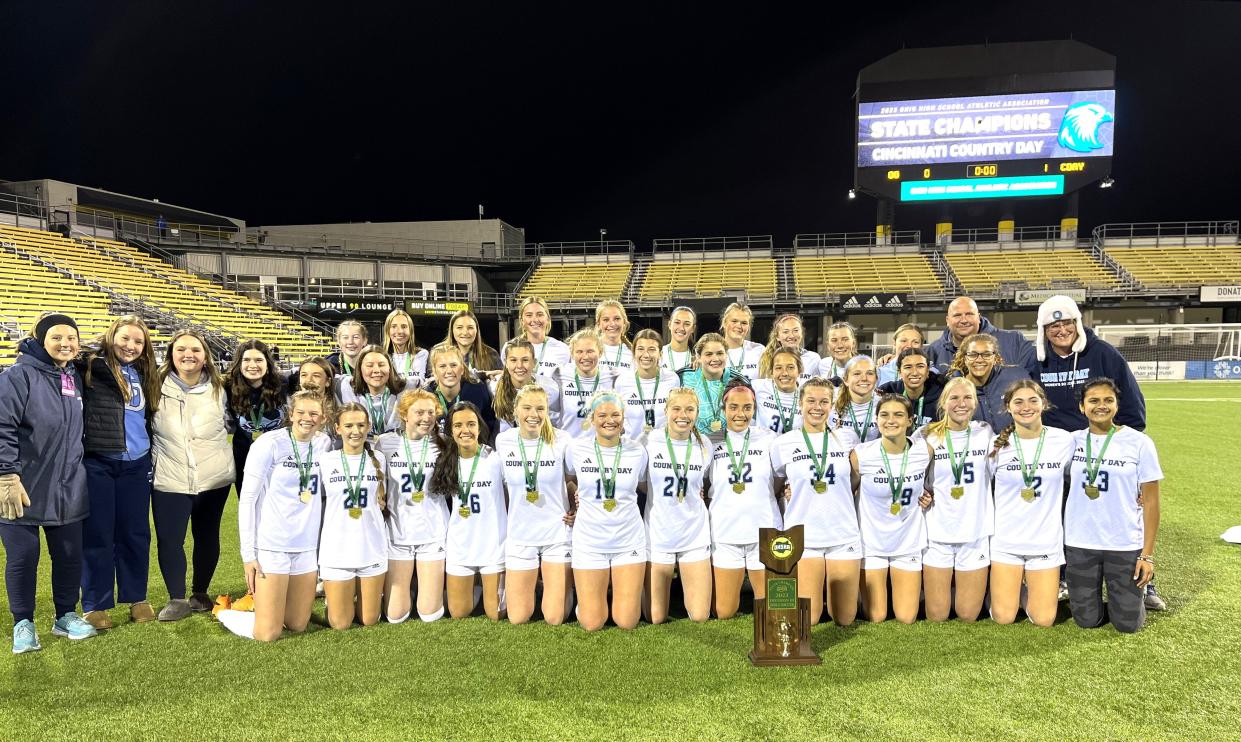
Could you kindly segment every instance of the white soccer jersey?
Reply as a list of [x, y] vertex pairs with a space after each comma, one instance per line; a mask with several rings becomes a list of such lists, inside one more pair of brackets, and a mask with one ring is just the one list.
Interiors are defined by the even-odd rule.
[[[246, 562], [257, 560], [257, 550], [288, 552], [314, 551], [317, 547], [321, 522], [322, 503], [316, 463], [330, 453], [331, 439], [322, 432], [316, 434], [309, 443], [297, 443], [297, 456], [294, 452], [294, 442], [285, 428], [264, 434], [252, 444], [246, 463], [243, 488], [240, 494], [238, 510], [240, 543], [242, 560]], [[310, 502], [302, 502], [301, 495], [303, 488], [301, 471], [305, 471], [305, 490], [312, 494]]]
[[599, 366], [609, 368], [615, 376], [619, 376], [633, 372], [635, 364], [632, 352], [629, 346], [623, 343], [613, 346], [603, 343], [600, 357]]
[[[553, 423], [560, 419], [561, 410], [559, 386], [550, 377], [538, 375], [533, 377], [532, 381], [538, 384], [548, 395], [548, 414]], [[508, 421], [497, 417], [498, 434], [504, 432], [515, 427]], [[496, 393], [499, 381], [498, 377], [488, 380], [488, 387], [492, 395], [492, 399], [496, 399]]]
[[446, 541], [447, 559], [456, 564], [473, 567], [485, 567], [504, 563], [507, 515], [499, 456], [489, 447], [483, 446], [475, 457], [446, 464], [458, 466], [459, 484], [463, 486], [470, 482], [471, 471], [475, 475], [464, 499], [459, 492], [449, 493], [449, 517]]
[[359, 393], [354, 392], [349, 380], [344, 380], [339, 387], [339, 398], [342, 404], [355, 403], [361, 404], [367, 411], [371, 422], [368, 438], [373, 441], [383, 433], [402, 430], [405, 426], [398, 413], [396, 403], [399, 395], [393, 394], [386, 389], [381, 394], [373, 395], [366, 391]]
[[[597, 455], [595, 448], [597, 440], [594, 434], [578, 438], [571, 443], [565, 459], [567, 474], [577, 476], [578, 509], [573, 532], [573, 547], [595, 552], [645, 551], [646, 547], [645, 531], [637, 498], [637, 488], [645, 478], [647, 463], [646, 449], [635, 441], [622, 439], [617, 460], [617, 447], [600, 447]], [[615, 508], [609, 512], [604, 505], [607, 501], [600, 473], [601, 465], [609, 478], [615, 476]]]
[[803, 349], [801, 353], [801, 358], [803, 370], [799, 376], [799, 386], [813, 376], [818, 375], [818, 371], [822, 360], [821, 356], [817, 352], [807, 349]]
[[626, 437], [637, 440], [645, 433], [648, 425], [652, 428], [661, 427], [665, 424], [665, 407], [670, 391], [680, 385], [677, 375], [661, 368], [657, 377], [653, 379], [639, 379], [635, 372], [624, 372], [615, 379], [615, 389], [625, 403], [625, 419], [624, 428]]
[[[785, 507], [784, 528], [804, 525], [804, 545], [813, 548], [824, 548], [851, 543], [859, 538], [858, 520], [851, 483], [849, 453], [859, 444], [849, 429], [833, 430], [828, 434], [827, 455], [823, 457], [823, 433], [807, 433], [816, 458], [812, 458], [800, 428], [779, 436], [772, 447], [771, 456], [772, 466], [776, 476], [785, 478], [791, 491], [791, 496]], [[817, 478], [816, 465], [823, 473], [824, 492], [816, 492], [813, 483]]]
[[703, 497], [704, 479], [710, 468], [710, 445], [704, 438], [701, 442], [693, 435], [686, 441], [671, 441], [671, 453], [665, 427], [660, 427], [650, 432], [646, 444], [646, 451], [648, 459], [648, 487], [646, 524], [649, 546], [652, 551], [678, 552], [710, 546], [711, 534], [707, 507]]
[[583, 434], [583, 424], [589, 417], [589, 405], [591, 398], [596, 391], [613, 388], [613, 373], [602, 365], [597, 367], [595, 377], [582, 377], [572, 363], [559, 368], [561, 410], [558, 422], [555, 427], [563, 430], [572, 437], [577, 437]]
[[388, 533], [390, 544], [408, 546], [430, 543], [444, 539], [447, 527], [447, 505], [443, 496], [430, 494], [430, 483], [439, 451], [431, 435], [415, 441], [407, 440], [402, 433], [393, 432], [381, 435], [374, 446], [384, 459], [387, 469]]
[[[1021, 440], [1014, 431], [1005, 447], [989, 460], [991, 473], [994, 479], [995, 523], [991, 549], [1018, 555], [1059, 554], [1064, 542], [1062, 515], [1063, 482], [1073, 455], [1074, 443], [1072, 434], [1061, 429], [1044, 426], [1046, 434], [1042, 452], [1034, 461], [1039, 439]], [[1027, 467], [1034, 467], [1032, 486], [1035, 491], [1034, 499], [1027, 502], [1020, 494], [1025, 485], [1015, 445], [1021, 445]]]
[[391, 355], [392, 365], [393, 370], [402, 378], [406, 380], [407, 388], [413, 389], [423, 386], [429, 377], [427, 369], [429, 350], [420, 348], [414, 354], [404, 353], [395, 353]]
[[[995, 436], [987, 422], [970, 421], [968, 430], [950, 431], [953, 455], [951, 459], [945, 437], [925, 440], [932, 445], [935, 459], [934, 504], [925, 514], [928, 539], [937, 543], [958, 544], [971, 542], [991, 535], [994, 530], [994, 508], [987, 459]], [[960, 476], [959, 483], [953, 470], [953, 461], [958, 462]], [[954, 486], [961, 488], [959, 496], [953, 496]]]
[[678, 373], [691, 367], [693, 363], [693, 352], [691, 347], [684, 351], [676, 351], [672, 349], [671, 344], [666, 344], [661, 348], [660, 363], [660, 367], [668, 370], [674, 373]]
[[[1103, 452], [1106, 435], [1091, 434], [1086, 429], [1073, 433], [1075, 450], [1071, 472], [1071, 482], [1065, 513], [1065, 544], [1079, 548], [1122, 551], [1141, 550], [1144, 545], [1144, 524], [1142, 510], [1137, 501], [1141, 483], [1163, 480], [1163, 474], [1155, 446], [1151, 438], [1144, 433], [1127, 426], [1118, 428]], [[1087, 476], [1086, 437], [1089, 433], [1090, 439], [1091, 466], [1099, 465], [1093, 485], [1098, 488], [1098, 497], [1092, 498], [1086, 494]]]
[[[919, 500], [926, 486], [926, 470], [932, 457], [924, 441], [909, 441], [907, 462], [902, 454], [887, 454], [887, 462], [883, 460], [882, 439], [860, 444], [856, 450], [860, 480], [860, 491], [858, 501], [858, 516], [865, 556], [897, 556], [921, 553], [928, 543], [924, 515]], [[892, 513], [891, 508], [894, 504], [890, 482], [899, 478], [899, 491], [895, 504], [899, 506], [898, 513]]]
[[[350, 456], [341, 451], [333, 451], [315, 463], [320, 471], [320, 485], [325, 498], [323, 525], [318, 555], [320, 566], [338, 569], [359, 569], [387, 562], [387, 533], [377, 494], [380, 483], [384, 481], [383, 459], [379, 457], [380, 471], [376, 471], [369, 455], [365, 453]], [[356, 501], [350, 498], [350, 483], [356, 484], [358, 497]], [[353, 518], [350, 514], [352, 508], [361, 508], [361, 517]], [[346, 461], [349, 472], [346, 476]]]
[[[510, 429], [496, 438], [496, 452], [500, 459], [509, 503], [507, 543], [518, 546], [543, 546], [570, 541], [571, 529], [562, 521], [570, 507], [565, 481], [565, 455], [571, 440], [563, 431], [555, 431], [554, 443], [549, 444], [538, 439], [519, 441], [518, 429]], [[530, 502], [525, 477], [526, 466], [536, 477], [537, 500]]]
[[828, 379], [843, 378], [844, 370], [844, 364], [838, 364], [835, 359], [829, 355], [825, 356], [821, 356], [817, 372], [817, 375]]
[[[843, 416], [842, 426], [834, 405], [829, 415], [829, 428], [847, 428], [862, 442], [874, 440], [880, 436], [877, 425], [877, 419], [878, 397], [873, 395], [869, 401], [861, 403], [851, 403]], [[843, 387], [837, 390], [836, 394], [849, 394]]]
[[727, 369], [735, 374], [739, 373], [751, 382], [758, 377], [758, 367], [765, 349], [762, 344], [747, 340], [740, 348], [727, 348]]
[[779, 435], [801, 428], [802, 419], [799, 407], [800, 389], [789, 392], [779, 391], [772, 379], [758, 379], [753, 384], [756, 400], [756, 424]]
[[[747, 430], [749, 437], [749, 447], [744, 446], [746, 433], [729, 432], [720, 434], [721, 442], [714, 447], [709, 478], [710, 503], [709, 510], [714, 543], [748, 544], [757, 542], [759, 528], [781, 527], [782, 519], [776, 499], [774, 476], [770, 455], [777, 436], [765, 428], [752, 427]], [[724, 435], [733, 447], [734, 457], [730, 457]], [[733, 489], [738, 482], [745, 486], [740, 494]], [[741, 469], [739, 478], [733, 464]], [[741, 460], [744, 451], [745, 459]]]

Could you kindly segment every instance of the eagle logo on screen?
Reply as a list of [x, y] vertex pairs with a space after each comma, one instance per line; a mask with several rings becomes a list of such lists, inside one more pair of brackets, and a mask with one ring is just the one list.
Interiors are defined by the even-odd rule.
[[1090, 102], [1072, 104], [1065, 112], [1060, 127], [1058, 138], [1059, 145], [1075, 152], [1087, 153], [1104, 147], [1098, 136], [1099, 130], [1103, 124], [1115, 120], [1101, 104]]

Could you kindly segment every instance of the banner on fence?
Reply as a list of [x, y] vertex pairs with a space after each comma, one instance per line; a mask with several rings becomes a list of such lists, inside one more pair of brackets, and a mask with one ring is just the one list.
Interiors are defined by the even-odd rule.
[[1226, 286], [1202, 286], [1200, 289], [1200, 302], [1241, 302], [1241, 285], [1228, 285]]
[[1014, 303], [1018, 305], [1040, 305], [1050, 297], [1058, 295], [1067, 296], [1079, 304], [1086, 302], [1086, 288], [1063, 288], [1061, 289], [1029, 290], [1015, 290], [1014, 295]]
[[1241, 358], [1231, 357], [1205, 361], [1189, 361], [1185, 363], [1185, 378], [1196, 380], [1206, 379], [1215, 380], [1241, 380]]
[[1186, 380], [1186, 361], [1165, 361], [1161, 362], [1149, 361], [1135, 361], [1128, 364], [1137, 381], [1168, 380]]

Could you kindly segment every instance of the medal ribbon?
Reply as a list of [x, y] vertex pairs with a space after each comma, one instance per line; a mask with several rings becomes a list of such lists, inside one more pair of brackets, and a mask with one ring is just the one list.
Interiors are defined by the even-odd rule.
[[[925, 388], [923, 393], [919, 398], [917, 402], [917, 411], [915, 419], [915, 424], [920, 424], [925, 400], [926, 397]], [[909, 397], [907, 389], [903, 395], [912, 402], [912, 399]]]
[[648, 408], [647, 401], [643, 394], [641, 382], [643, 381], [635, 370], [635, 384], [639, 398], [644, 414], [644, 418], [653, 412], [653, 404], [657, 401], [657, 397], [660, 380], [659, 370], [657, 367], [656, 371], [655, 382], [651, 400], [652, 407]]
[[528, 463], [523, 439], [518, 435], [517, 437], [521, 459], [522, 467], [527, 491], [537, 491], [537, 485], [538, 473], [541, 461], [541, 453], [544, 441], [541, 435], [538, 440], [533, 468], [531, 469]]
[[801, 432], [811, 458], [812, 464], [815, 474], [815, 481], [823, 481], [827, 465], [829, 442], [829, 434], [826, 428], [823, 432], [822, 450], [821, 454], [816, 454], [807, 433], [803, 427]]
[[407, 463], [409, 467], [411, 475], [411, 480], [415, 491], [422, 491], [425, 480], [425, 466], [429, 440], [430, 436], [424, 436], [422, 439], [422, 445], [420, 457], [418, 464], [418, 470], [416, 474], [413, 471], [413, 459], [409, 443], [409, 439], [404, 435], [401, 436]]
[[[705, 379], [705, 374], [702, 379], [703, 383], [703, 390], [706, 397], [707, 405], [711, 411], [711, 418], [703, 422], [709, 423], [712, 421], [721, 420], [718, 399], [712, 399], [710, 391], [712, 380]], [[723, 379], [718, 381], [723, 387]]]
[[945, 445], [949, 456], [949, 460], [953, 478], [953, 485], [961, 485], [961, 481], [964, 465], [969, 452], [969, 442], [972, 431], [967, 420], [965, 448], [962, 452], [959, 458], [955, 454], [952, 443], [952, 430], [945, 430]]
[[[602, 376], [596, 368], [596, 374], [593, 385], [588, 396], [593, 396], [598, 387]], [[577, 389], [580, 393], [583, 389], [582, 381], [576, 366], [574, 367], [574, 377]], [[585, 405], [580, 405], [577, 414], [578, 417], [584, 419], [587, 411]]]
[[889, 485], [893, 504], [897, 504], [901, 496], [901, 491], [906, 478], [906, 474], [909, 452], [912, 447], [907, 439], [902, 459], [899, 476], [894, 475], [887, 453], [881, 442], [879, 448], [884, 463], [885, 469], [889, 475]]
[[680, 490], [681, 481], [688, 481], [689, 467], [692, 456], [692, 440], [687, 440], [687, 456], [684, 465], [684, 475], [679, 467], [674, 450], [673, 442], [666, 427], [665, 430], [665, 436], [667, 449], [672, 465], [674, 476], [677, 478], [678, 490]]
[[466, 507], [468, 502], [475, 477], [479, 459], [481, 458], [482, 451], [480, 449], [473, 458], [473, 462], [471, 466], [469, 478], [463, 485], [460, 476], [460, 458], [458, 457], [459, 474], [458, 489], [458, 495], [461, 507]]
[[[450, 409], [452, 405], [442, 393], [439, 389], [437, 384], [436, 394], [444, 408], [446, 412]], [[453, 403], [457, 402], [460, 398], [460, 391], [454, 399]]]
[[796, 389], [794, 393], [794, 399], [790, 406], [788, 415], [786, 418], [783, 404], [781, 398], [781, 390], [775, 386], [773, 381], [773, 394], [776, 404], [780, 423], [781, 433], [788, 432], [791, 427], [799, 402], [800, 392], [800, 388]]
[[615, 493], [617, 477], [621, 454], [623, 446], [618, 442], [616, 448], [613, 465], [613, 471], [609, 480], [607, 471], [598, 441], [597, 437], [594, 441], [594, 448], [599, 465], [599, 478], [602, 484], [603, 493], [606, 500], [615, 500]]
[[849, 412], [851, 420], [851, 426], [860, 441], [864, 440], [866, 432], [869, 428], [874, 410], [874, 405], [872, 401], [868, 406], [867, 416], [864, 423], [859, 430], [857, 423], [857, 419], [852, 403], [849, 407]]
[[391, 394], [386, 387], [383, 392], [379, 406], [376, 407], [373, 394], [368, 393], [366, 396], [367, 405], [369, 409], [372, 425], [372, 432], [376, 433], [383, 432], [387, 419], [387, 404]]
[[1097, 459], [1092, 460], [1091, 434], [1087, 431], [1085, 448], [1086, 452], [1086, 470], [1087, 484], [1094, 485], [1104, 457], [1107, 448], [1117, 428], [1114, 425], [1110, 427], [1100, 451]]
[[252, 408], [250, 419], [254, 431], [257, 432], [261, 430], [261, 425], [266, 409], [264, 402], [260, 404], [256, 413]]
[[1032, 465], [1027, 470], [1027, 467], [1020, 438], [1013, 443], [1018, 455], [1021, 474], [1026, 488], [1032, 488], [1034, 479], [1046, 434], [1046, 428], [1043, 428], [1040, 434]]
[[341, 450], [341, 459], [346, 479], [346, 488], [349, 495], [347, 506], [353, 508], [359, 506], [362, 481], [367, 459], [365, 454], [362, 455], [359, 469], [356, 481], [352, 476], [345, 452]]
[[737, 482], [743, 482], [743, 473], [750, 440], [750, 430], [747, 429], [743, 443], [743, 449], [740, 458], [740, 462], [736, 459], [731, 441], [731, 437], [727, 430], [724, 437], [730, 461], [730, 467], [735, 477]]
[[310, 472], [313, 466], [313, 443], [308, 443], [308, 450], [305, 464], [303, 465], [302, 460], [296, 439], [294, 438], [291, 428], [287, 432], [292, 446], [296, 464], [298, 470], [299, 488], [303, 491], [307, 490], [310, 478]]

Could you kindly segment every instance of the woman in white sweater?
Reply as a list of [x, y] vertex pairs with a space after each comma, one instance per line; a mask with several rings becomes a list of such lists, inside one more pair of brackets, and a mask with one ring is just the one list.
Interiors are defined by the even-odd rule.
[[[151, 426], [154, 473], [152, 511], [157, 538], [159, 566], [171, 600], [158, 616], [161, 621], [178, 621], [194, 611], [210, 611], [212, 604], [207, 592], [220, 556], [220, 528], [222, 515], [235, 474], [226, 421], [226, 402], [222, 381], [205, 340], [195, 331], [181, 330], [170, 341], [160, 373], [162, 398]], [[185, 600], [187, 568], [184, 546], [187, 525], [192, 525], [194, 541], [193, 554], [194, 575], [190, 600]]]

